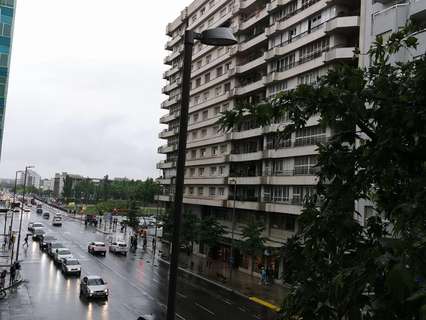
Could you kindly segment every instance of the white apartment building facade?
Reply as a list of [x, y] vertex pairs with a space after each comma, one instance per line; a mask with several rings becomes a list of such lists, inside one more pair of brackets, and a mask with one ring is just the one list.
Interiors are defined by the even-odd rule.
[[[27, 172], [25, 185], [28, 187], [28, 186], [32, 186], [36, 188], [40, 188], [41, 176], [36, 172], [34, 170], [28, 169]], [[20, 175], [17, 181], [18, 186], [19, 185], [23, 185], [24, 184], [25, 174], [24, 172], [20, 172]]]
[[[250, 271], [252, 264], [266, 263], [273, 268], [275, 277], [279, 276], [283, 268], [280, 256], [283, 243], [297, 230], [297, 218], [301, 211], [304, 196], [313, 191], [316, 182], [315, 171], [317, 143], [326, 141], [331, 134], [329, 129], [324, 130], [319, 127], [317, 118], [310, 119], [308, 127], [293, 134], [290, 140], [279, 139], [275, 131], [286, 124], [286, 120], [268, 127], [258, 127], [254, 121], [248, 120], [230, 133], [221, 132], [217, 123], [220, 113], [242, 103], [253, 103], [267, 100], [280, 91], [295, 88], [299, 83], [311, 83], [337, 63], [358, 63], [354, 56], [354, 49], [358, 47], [360, 19], [360, 1], [352, 0], [196, 0], [183, 10], [178, 18], [167, 26], [167, 33], [171, 38], [165, 45], [170, 52], [163, 62], [171, 67], [163, 75], [168, 82], [161, 92], [169, 96], [160, 107], [168, 111], [159, 121], [167, 127], [158, 135], [167, 142], [157, 150], [167, 158], [156, 165], [163, 173], [159, 181], [162, 186], [162, 194], [158, 199], [170, 204], [173, 199], [179, 125], [180, 94], [183, 40], [182, 36], [185, 29], [201, 30], [221, 26], [231, 27], [239, 41], [237, 45], [229, 47], [209, 47], [196, 42], [194, 48], [185, 176], [185, 187], [184, 200], [185, 208], [200, 216], [214, 214], [227, 229], [227, 234], [217, 253], [218, 258], [228, 262], [230, 254], [231, 217], [235, 199], [236, 217], [235, 240], [241, 239], [241, 227], [253, 216], [265, 227], [264, 235], [268, 249], [253, 263], [248, 256], [240, 255], [238, 265], [241, 269]], [[202, 244], [195, 249], [198, 254], [206, 253]]]

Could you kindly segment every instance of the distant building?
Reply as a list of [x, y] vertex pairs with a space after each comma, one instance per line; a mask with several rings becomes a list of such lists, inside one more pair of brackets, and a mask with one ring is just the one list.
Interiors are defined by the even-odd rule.
[[54, 179], [42, 179], [40, 183], [40, 188], [44, 191], [53, 191], [54, 189]]
[[73, 186], [76, 182], [86, 179], [83, 176], [74, 174], [69, 174], [66, 172], [62, 172], [64, 173], [56, 173], [54, 178], [53, 181], [53, 196], [56, 197], [61, 197], [63, 192], [64, 188], [65, 179], [68, 177], [72, 179]]
[[112, 181], [128, 181], [131, 180], [126, 177], [116, 177], [112, 179], [114, 180]]
[[1, 150], [3, 134], [4, 123], [6, 104], [7, 93], [8, 83], [8, 79], [10, 60], [12, 40], [14, 16], [15, 0], [0, 0], [0, 156], [1, 154]]
[[[28, 169], [27, 172], [25, 185], [28, 187], [28, 186], [32, 186], [36, 188], [40, 188], [40, 185], [41, 177], [38, 173], [33, 170]], [[24, 184], [25, 174], [24, 172], [21, 172], [17, 182], [18, 185], [22, 185]]]

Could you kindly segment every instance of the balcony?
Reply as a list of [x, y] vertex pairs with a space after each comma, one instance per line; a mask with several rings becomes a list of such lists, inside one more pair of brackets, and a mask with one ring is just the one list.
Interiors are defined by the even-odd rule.
[[164, 185], [170, 185], [171, 183], [171, 178], [166, 178], [160, 177], [162, 178], [157, 178], [156, 180], [159, 184]]
[[166, 42], [165, 49], [168, 50], [172, 50], [173, 46], [175, 45], [181, 40], [184, 33], [182, 32], [170, 40]]
[[415, 0], [410, 3], [409, 16], [414, 20], [425, 20], [426, 18], [426, 1], [422, 0]]
[[285, 5], [283, 4], [288, 3], [288, 0], [272, 0], [267, 6], [267, 10], [270, 12], [275, 10], [276, 9], [280, 6]]
[[169, 161], [163, 160], [158, 163], [157, 162], [156, 168], [159, 169], [167, 169], [171, 168], [176, 167], [176, 162], [174, 161]]
[[179, 130], [179, 128], [176, 128], [171, 130], [165, 129], [159, 133], [159, 138], [161, 139], [165, 139], [173, 136], [178, 134]]
[[158, 148], [158, 153], [163, 154], [172, 152], [177, 150], [177, 144], [172, 144], [174, 145], [163, 145]]
[[255, 0], [241, 0], [240, 3], [240, 9], [245, 9], [249, 7], [257, 1]]
[[264, 64], [266, 64], [265, 58], [265, 54], [261, 56], [244, 64], [244, 65], [237, 66], [236, 72], [240, 74], [251, 70], [260, 66]]
[[249, 138], [262, 135], [263, 133], [263, 128], [259, 128], [261, 127], [252, 129], [248, 130], [240, 131], [235, 131], [231, 133], [231, 137], [230, 138], [234, 140], [237, 140]]
[[172, 75], [180, 71], [182, 66], [182, 62], [180, 62], [180, 63], [170, 69], [165, 71], [163, 74], [163, 79], [167, 79]]
[[208, 106], [215, 105], [213, 104], [218, 104], [227, 100], [230, 98], [230, 94], [231, 93], [227, 92], [226, 93], [204, 101], [195, 105], [190, 106], [190, 112], [193, 112], [198, 110], [203, 109]]
[[410, 8], [408, 3], [403, 3], [399, 4], [396, 4], [378, 12], [374, 13], [373, 18], [373, 34], [377, 35], [381, 34], [390, 30], [397, 31], [399, 27], [403, 27], [406, 23], [408, 14]]
[[171, 54], [169, 55], [164, 58], [164, 64], [171, 64], [171, 62], [183, 53], [183, 45], [181, 45], [178, 49]]
[[185, 185], [224, 185], [225, 183], [225, 178], [223, 177], [214, 177], [204, 176], [202, 177], [186, 177], [185, 180]]
[[166, 124], [171, 121], [177, 119], [179, 116], [180, 112], [176, 112], [174, 113], [165, 115], [160, 118], [160, 123], [162, 124]]
[[266, 7], [264, 8], [255, 14], [250, 18], [240, 24], [239, 29], [241, 30], [245, 30], [247, 29], [256, 23], [265, 18], [268, 16], [268, 12], [266, 8]]
[[169, 107], [177, 103], [178, 101], [178, 97], [176, 96], [177, 97], [170, 98], [166, 100], [161, 103], [161, 108], [164, 109], [169, 109]]
[[341, 48], [333, 48], [326, 52], [325, 54], [324, 61], [329, 62], [336, 60], [349, 59], [354, 59], [355, 53], [355, 47], [343, 47]]
[[239, 162], [254, 161], [259, 160], [263, 158], [263, 151], [257, 151], [255, 152], [246, 153], [236, 154], [231, 154], [230, 157], [230, 162]]
[[255, 46], [267, 40], [265, 32], [263, 32], [258, 35], [254, 37], [249, 40], [239, 44], [238, 49], [239, 52], [242, 52]]
[[229, 73], [226, 72], [222, 74], [222, 75], [212, 79], [209, 81], [191, 90], [190, 93], [191, 96], [196, 94], [206, 89], [216, 85], [228, 79], [229, 77]]
[[326, 27], [325, 32], [330, 32], [335, 30], [339, 30], [343, 31], [352, 29], [357, 28], [360, 26], [359, 16], [344, 16], [340, 17], [337, 17], [327, 21], [326, 23]]
[[165, 94], [166, 94], [175, 89], [179, 87], [178, 86], [181, 84], [181, 80], [180, 78], [178, 79], [174, 82], [163, 87], [162, 89], [162, 93]]
[[242, 95], [264, 88], [266, 82], [266, 78], [264, 75], [260, 80], [256, 81], [244, 86], [236, 88], [237, 89], [236, 94], [237, 95]]

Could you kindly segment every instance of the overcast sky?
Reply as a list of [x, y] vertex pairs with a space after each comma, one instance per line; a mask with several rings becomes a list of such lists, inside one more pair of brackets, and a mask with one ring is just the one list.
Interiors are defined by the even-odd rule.
[[166, 97], [161, 94], [161, 88], [165, 83], [161, 75], [167, 68], [163, 63], [164, 56], [168, 53], [164, 48], [167, 37], [165, 33], [166, 24], [176, 18], [190, 0], [36, 0], [18, 0], [16, 17], [2, 153], [0, 165], [0, 177], [13, 177], [16, 170], [21, 169], [27, 164], [35, 165], [35, 170], [45, 177], [53, 177], [54, 173], [63, 171], [94, 177], [101, 177], [108, 173], [110, 177], [121, 177], [142, 178], [160, 175], [154, 164], [163, 157], [157, 154], [157, 147], [166, 141], [158, 140], [158, 134], [162, 127], [159, 123], [159, 117], [167, 112], [159, 108], [160, 104]]

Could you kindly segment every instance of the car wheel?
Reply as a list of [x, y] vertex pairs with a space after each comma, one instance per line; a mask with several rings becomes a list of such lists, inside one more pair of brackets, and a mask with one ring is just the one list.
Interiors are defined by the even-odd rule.
[[124, 252], [124, 256], [127, 256], [127, 252]]

